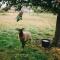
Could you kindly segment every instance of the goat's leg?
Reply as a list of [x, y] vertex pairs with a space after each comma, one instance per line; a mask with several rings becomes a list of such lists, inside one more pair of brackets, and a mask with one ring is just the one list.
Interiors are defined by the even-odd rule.
[[25, 41], [22, 41], [22, 48], [26, 47], [25, 46]]

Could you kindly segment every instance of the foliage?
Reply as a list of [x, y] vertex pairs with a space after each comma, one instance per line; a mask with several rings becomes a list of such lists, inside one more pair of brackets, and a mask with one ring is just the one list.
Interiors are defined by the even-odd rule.
[[21, 10], [22, 6], [21, 7], [21, 3], [17, 4], [15, 6], [16, 9], [14, 9], [18, 11]]
[[26, 4], [28, 6], [30, 4], [32, 5], [30, 6], [34, 6], [38, 7], [38, 6], [46, 10], [47, 11], [52, 11], [54, 13], [58, 13], [59, 10], [60, 12], [60, 3], [58, 1], [54, 0], [26, 0], [28, 1], [22, 0], [17, 0], [19, 1], [15, 0], [4, 0], [7, 1], [12, 2], [8, 4], [15, 5], [16, 5], [16, 9], [20, 10], [22, 8], [20, 6], [24, 4]]

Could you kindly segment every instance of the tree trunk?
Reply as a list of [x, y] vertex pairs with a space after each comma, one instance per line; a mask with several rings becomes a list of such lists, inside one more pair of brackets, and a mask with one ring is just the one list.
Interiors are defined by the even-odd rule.
[[60, 12], [59, 12], [57, 17], [56, 28], [54, 40], [54, 42], [53, 42], [55, 46], [60, 48]]

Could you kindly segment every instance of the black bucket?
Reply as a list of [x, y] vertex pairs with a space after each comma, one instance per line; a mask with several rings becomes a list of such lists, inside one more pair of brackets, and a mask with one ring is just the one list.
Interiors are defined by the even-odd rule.
[[50, 40], [48, 39], [42, 39], [42, 47], [46, 48], [50, 48]]

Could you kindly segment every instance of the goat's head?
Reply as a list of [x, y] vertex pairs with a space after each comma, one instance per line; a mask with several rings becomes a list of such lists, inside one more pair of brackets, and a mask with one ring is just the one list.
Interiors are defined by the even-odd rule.
[[16, 28], [17, 31], [22, 32], [23, 32], [24, 28], [19, 29], [21, 28]]

